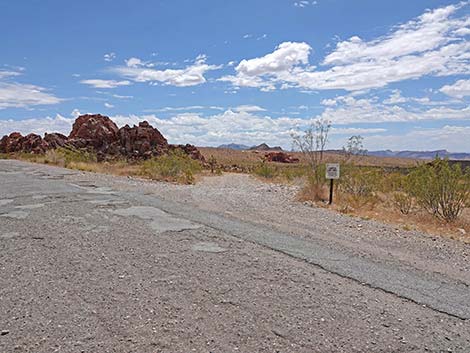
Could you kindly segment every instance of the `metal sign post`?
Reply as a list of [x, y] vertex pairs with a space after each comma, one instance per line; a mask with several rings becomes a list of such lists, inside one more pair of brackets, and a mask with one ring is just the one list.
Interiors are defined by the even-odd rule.
[[329, 205], [331, 205], [333, 201], [333, 195], [334, 181], [335, 179], [339, 179], [340, 175], [340, 167], [339, 163], [330, 163], [326, 164], [326, 179], [330, 179], [330, 188], [329, 201]]

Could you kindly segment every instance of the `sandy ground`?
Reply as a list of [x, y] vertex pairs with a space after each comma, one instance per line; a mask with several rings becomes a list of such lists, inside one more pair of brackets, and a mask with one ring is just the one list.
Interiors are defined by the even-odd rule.
[[185, 217], [176, 216], [133, 200], [128, 194], [155, 197], [246, 222], [282, 232], [310, 241], [327, 241], [336, 249], [364, 258], [439, 273], [462, 283], [469, 283], [468, 245], [415, 233], [399, 231], [381, 224], [359, 220], [303, 205], [294, 201], [295, 188], [265, 184], [244, 175], [228, 175], [208, 178], [195, 186], [183, 186], [69, 171], [15, 162], [0, 162], [0, 352], [435, 352], [470, 352], [470, 329], [469, 322], [338, 275], [302, 260], [240, 238]]

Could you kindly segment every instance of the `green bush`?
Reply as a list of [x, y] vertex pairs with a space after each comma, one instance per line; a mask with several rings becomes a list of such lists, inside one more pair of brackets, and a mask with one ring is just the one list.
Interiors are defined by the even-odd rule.
[[373, 168], [360, 167], [351, 165], [343, 165], [341, 169], [341, 177], [339, 180], [339, 190], [345, 193], [357, 196], [370, 196], [375, 191], [380, 191], [384, 180], [383, 175], [377, 170]]
[[447, 160], [437, 158], [430, 164], [423, 164], [410, 173], [410, 192], [415, 197], [418, 204], [428, 212], [435, 216], [448, 222], [456, 220], [469, 201], [470, 189], [470, 174], [468, 170], [464, 172], [458, 163], [451, 166]]
[[49, 164], [60, 165], [66, 167], [73, 163], [92, 163], [97, 162], [96, 154], [87, 150], [77, 149], [70, 147], [64, 147], [47, 151], [44, 159], [44, 163]]
[[198, 172], [200, 172], [202, 168], [199, 162], [191, 158], [181, 150], [174, 150], [167, 154], [143, 162], [141, 169], [141, 174], [147, 177], [157, 180], [163, 180], [181, 182], [181, 183], [190, 184], [194, 183], [194, 175]]
[[259, 165], [259, 166], [255, 168], [254, 173], [259, 176], [265, 178], [270, 179], [274, 178], [277, 174], [277, 170], [276, 168], [271, 166], [267, 163], [264, 162]]

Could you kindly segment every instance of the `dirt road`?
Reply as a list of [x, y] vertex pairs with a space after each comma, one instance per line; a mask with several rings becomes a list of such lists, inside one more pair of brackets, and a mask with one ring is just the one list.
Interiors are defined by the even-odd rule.
[[195, 186], [181, 186], [78, 172], [2, 159], [0, 166], [0, 352], [426, 352], [470, 352], [470, 304], [469, 245], [414, 233], [398, 231], [382, 224], [355, 219], [308, 207], [293, 201], [294, 188], [263, 184], [246, 176], [227, 175], [208, 179]]

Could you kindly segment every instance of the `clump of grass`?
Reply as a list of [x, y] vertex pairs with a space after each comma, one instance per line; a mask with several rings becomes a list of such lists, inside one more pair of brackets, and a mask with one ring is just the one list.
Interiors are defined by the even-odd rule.
[[141, 175], [156, 180], [160, 180], [177, 182], [187, 184], [191, 184], [195, 182], [194, 175], [202, 170], [202, 168], [199, 162], [191, 158], [183, 152], [179, 150], [173, 150], [169, 154], [150, 159], [144, 162], [141, 167]]
[[263, 162], [254, 169], [254, 174], [263, 178], [269, 179], [273, 179], [277, 176], [278, 172], [277, 168], [274, 167], [265, 162]]

